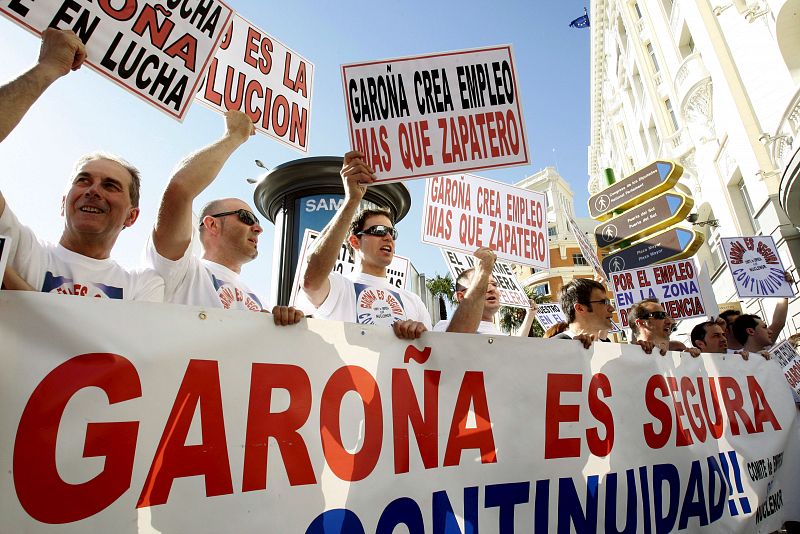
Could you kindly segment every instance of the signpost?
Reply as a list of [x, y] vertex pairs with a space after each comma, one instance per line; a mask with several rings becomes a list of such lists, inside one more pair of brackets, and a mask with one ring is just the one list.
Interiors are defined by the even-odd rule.
[[590, 215], [593, 219], [604, 221], [613, 217], [616, 210], [626, 210], [658, 194], [666, 191], [674, 185], [683, 173], [683, 167], [673, 162], [659, 160], [654, 162], [624, 179], [615, 183], [591, 197], [589, 201], [589, 209]]
[[646, 238], [618, 252], [605, 257], [602, 261], [602, 267], [608, 274], [633, 269], [639, 269], [655, 263], [660, 263], [687, 258], [693, 255], [703, 242], [703, 236], [698, 232], [682, 228], [672, 228]]
[[596, 227], [595, 236], [599, 248], [607, 249], [624, 241], [633, 241], [650, 234], [667, 228], [685, 219], [693, 206], [694, 202], [692, 198], [676, 192], [666, 192], [619, 215]]

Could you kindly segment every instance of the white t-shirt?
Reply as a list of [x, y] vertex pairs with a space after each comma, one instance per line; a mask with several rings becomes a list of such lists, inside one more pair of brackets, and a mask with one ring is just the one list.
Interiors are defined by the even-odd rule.
[[264, 309], [258, 297], [240, 278], [239, 274], [220, 264], [204, 259], [199, 258], [193, 254], [191, 245], [187, 248], [182, 258], [174, 261], [161, 256], [156, 250], [151, 238], [148, 242], [146, 250], [147, 260], [166, 282], [165, 301], [178, 304], [202, 306], [216, 308], [258, 311]]
[[164, 295], [164, 282], [156, 272], [150, 269], [126, 270], [111, 259], [94, 259], [69, 250], [60, 245], [39, 240], [31, 229], [21, 224], [7, 205], [0, 219], [0, 234], [12, 237], [12, 244], [9, 263], [27, 283], [42, 292], [105, 298], [162, 302]]
[[325, 301], [319, 306], [314, 314], [315, 318], [353, 322], [360, 324], [373, 324], [389, 326], [400, 320], [412, 320], [422, 322], [428, 330], [432, 329], [430, 314], [420, 298], [416, 294], [390, 285], [387, 278], [374, 276], [355, 271], [346, 277], [336, 272], [331, 272], [328, 278], [330, 282], [330, 291]]
[[[481, 321], [475, 333], [477, 334], [490, 335], [504, 335], [494, 323], [490, 321]], [[434, 326], [433, 331], [440, 332], [446, 332], [451, 320], [441, 320]]]

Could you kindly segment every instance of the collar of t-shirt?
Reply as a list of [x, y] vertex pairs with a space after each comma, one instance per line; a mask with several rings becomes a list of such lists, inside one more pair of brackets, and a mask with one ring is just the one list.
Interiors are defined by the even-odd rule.
[[389, 283], [388, 278], [371, 275], [358, 271], [354, 271], [345, 277], [354, 282], [365, 283], [372, 286], [377, 286], [388, 287], [396, 290], [396, 287], [392, 287]]

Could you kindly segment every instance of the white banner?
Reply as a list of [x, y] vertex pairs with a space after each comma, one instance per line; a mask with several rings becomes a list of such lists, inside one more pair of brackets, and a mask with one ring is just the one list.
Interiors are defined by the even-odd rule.
[[314, 73], [314, 65], [278, 40], [257, 27], [236, 13], [208, 69], [208, 75], [196, 97], [198, 101], [221, 113], [234, 109], [245, 112], [253, 121], [256, 131], [302, 152], [308, 152], [308, 134], [310, 130], [311, 102]]
[[[315, 239], [319, 236], [319, 232], [307, 228], [304, 232], [290, 297], [289, 305], [298, 307], [308, 314], [313, 313], [314, 309], [300, 291], [300, 286], [307, 263], [308, 255], [313, 248]], [[400, 289], [405, 289], [410, 265], [410, 259], [395, 254], [392, 261], [387, 268], [387, 278], [390, 285]], [[355, 263], [349, 255], [346, 244], [343, 243], [333, 269], [343, 275], [351, 274], [355, 269]]]
[[0, 12], [37, 36], [49, 27], [74, 31], [86, 46], [88, 66], [155, 107], [176, 119], [182, 121], [205, 74], [212, 56], [233, 13], [222, 0], [186, 0], [151, 4], [134, 0], [70, 0], [62, 1], [1, 0]]
[[494, 47], [350, 64], [341, 67], [351, 147], [361, 151], [376, 173], [378, 182], [394, 181], [488, 168], [524, 165], [530, 162], [514, 61], [511, 46]]
[[770, 351], [771, 356], [780, 366], [783, 371], [787, 381], [797, 395], [796, 398], [800, 397], [800, 356], [792, 344], [788, 340], [784, 340], [773, 347]]
[[541, 303], [543, 304], [538, 304], [535, 317], [544, 330], [546, 330], [559, 322], [568, 323], [566, 316], [562, 310], [560, 304], [556, 303]]
[[676, 321], [689, 318], [707, 316], [707, 312], [698, 280], [697, 270], [693, 260], [682, 260], [674, 262], [654, 265], [643, 268], [610, 273], [614, 302], [623, 326], [628, 327], [628, 310], [634, 304], [648, 298], [656, 298], [664, 308], [668, 315]]
[[[530, 301], [519, 282], [510, 264], [497, 260], [493, 268], [492, 275], [496, 279], [501, 304], [507, 306], [530, 308]], [[440, 249], [455, 284], [461, 273], [470, 268], [474, 267], [475, 258], [470, 255], [450, 250]]]
[[769, 236], [755, 236], [751, 237], [720, 238], [729, 268], [735, 282], [737, 293], [741, 298], [754, 297], [791, 297], [795, 295], [791, 284], [787, 283], [784, 276], [785, 271], [776, 248], [773, 238]]
[[549, 269], [549, 249], [546, 214], [547, 210], [545, 194], [515, 187], [476, 176], [467, 174], [452, 176], [439, 176], [426, 181], [421, 230], [421, 242], [470, 254], [480, 247], [490, 247], [499, 259], [543, 269]]
[[118, 533], [183, 532], [289, 533], [458, 532], [504, 533], [610, 531], [612, 526], [632, 532], [773, 532], [786, 519], [800, 519], [797, 411], [781, 371], [773, 362], [715, 355], [644, 357], [639, 346], [595, 343], [589, 351], [574, 341], [429, 333], [412, 344], [398, 340], [389, 328], [310, 320], [291, 327], [275, 327], [269, 314], [18, 292], [0, 292], [0, 532]]

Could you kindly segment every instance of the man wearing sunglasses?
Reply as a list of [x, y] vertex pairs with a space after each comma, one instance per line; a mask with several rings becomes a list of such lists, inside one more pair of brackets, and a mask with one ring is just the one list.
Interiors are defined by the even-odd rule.
[[[361, 152], [353, 151], [345, 155], [341, 172], [345, 191], [345, 199], [334, 217], [322, 231], [309, 258], [302, 285], [306, 297], [316, 309], [315, 317], [356, 323], [391, 326], [400, 339], [417, 339], [424, 331], [432, 329], [430, 315], [419, 297], [413, 293], [391, 286], [386, 277], [386, 270], [394, 257], [397, 235], [390, 212], [384, 209], [369, 209], [356, 213], [368, 185], [374, 181], [374, 173], [364, 162]], [[333, 271], [342, 243], [346, 240], [356, 259], [356, 269], [347, 278]]]
[[608, 298], [606, 288], [598, 281], [585, 278], [575, 278], [563, 286], [559, 291], [559, 299], [561, 307], [567, 318], [568, 325], [567, 330], [553, 337], [553, 339], [574, 339], [579, 341], [588, 349], [594, 341], [608, 342], [607, 334], [609, 330], [613, 329], [612, 320], [614, 309]]
[[[166, 281], [166, 301], [182, 304], [255, 311], [267, 311], [261, 301], [240, 277], [241, 267], [258, 256], [258, 237], [264, 231], [248, 204], [236, 198], [215, 199], [202, 207], [197, 228], [193, 225], [192, 202], [216, 177], [230, 156], [255, 133], [252, 122], [246, 114], [231, 110], [225, 114], [226, 131], [220, 139], [186, 157], [178, 165], [165, 189], [151, 241], [147, 247], [147, 258]], [[302, 320], [303, 314], [291, 307], [277, 306], [272, 309], [275, 323], [281, 325], [294, 324]], [[191, 243], [194, 237], [198, 237], [204, 251], [202, 257], [197, 257], [192, 251]]]
[[[9, 265], [14, 274], [4, 284], [7, 288], [19, 289], [32, 288], [37, 291], [103, 298], [157, 301], [164, 300], [164, 281], [153, 270], [131, 271], [124, 269], [109, 257], [121, 231], [135, 223], [139, 214], [139, 189], [140, 179], [138, 170], [122, 159], [111, 154], [95, 153], [84, 156], [76, 163], [70, 187], [62, 199], [62, 212], [65, 224], [58, 244], [41, 242], [31, 229], [21, 224], [0, 193], [0, 234], [10, 236], [13, 242]], [[42, 34], [42, 43], [37, 64], [16, 79], [0, 87], [0, 142], [9, 135], [32, 106], [52, 83], [81, 66], [86, 56], [84, 45], [73, 32], [47, 28]]]
[[664, 309], [657, 299], [646, 299], [632, 305], [628, 313], [628, 323], [636, 340], [650, 343], [659, 350], [662, 356], [669, 350], [687, 352], [694, 357], [699, 357], [701, 350], [695, 347], [688, 348], [682, 343], [669, 339], [674, 329], [675, 321]]

